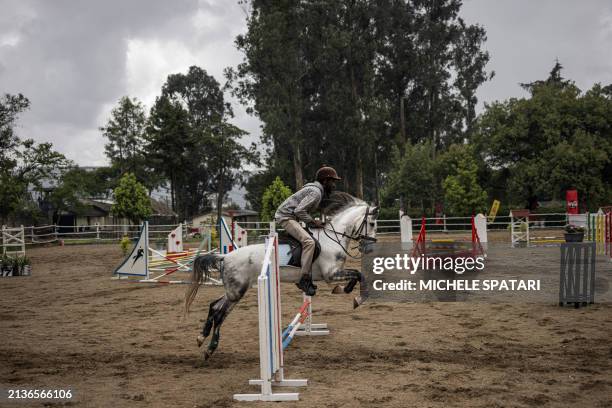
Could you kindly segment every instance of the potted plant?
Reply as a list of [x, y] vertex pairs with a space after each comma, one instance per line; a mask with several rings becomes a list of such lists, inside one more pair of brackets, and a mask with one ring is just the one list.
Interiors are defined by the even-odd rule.
[[4, 253], [0, 259], [0, 276], [4, 277], [7, 276], [11, 276], [12, 272], [12, 264], [10, 258], [5, 254]]
[[565, 241], [569, 243], [570, 242], [583, 242], [585, 230], [584, 227], [568, 224], [565, 228], [565, 234], [564, 232]]
[[31, 263], [30, 259], [26, 256], [24, 254], [24, 256], [20, 258], [21, 268], [20, 275], [23, 276], [30, 276], [31, 274]]
[[21, 257], [17, 256], [11, 259], [12, 263], [12, 276], [20, 276], [21, 274], [21, 265], [22, 267], [21, 261]]

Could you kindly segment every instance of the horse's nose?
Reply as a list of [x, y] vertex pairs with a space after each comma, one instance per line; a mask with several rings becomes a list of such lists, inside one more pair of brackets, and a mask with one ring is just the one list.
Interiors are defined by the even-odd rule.
[[370, 239], [372, 240], [368, 240], [368, 242], [362, 242], [361, 245], [361, 252], [365, 254], [371, 253], [373, 250], [373, 245], [376, 241], [376, 239]]

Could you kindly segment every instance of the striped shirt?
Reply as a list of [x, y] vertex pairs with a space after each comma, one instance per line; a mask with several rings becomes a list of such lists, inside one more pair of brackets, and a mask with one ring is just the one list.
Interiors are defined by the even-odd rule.
[[280, 205], [275, 214], [275, 221], [279, 223], [290, 219], [304, 222], [307, 224], [311, 223], [313, 220], [311, 213], [317, 210], [323, 197], [324, 191], [322, 184], [317, 181], [307, 184], [301, 189], [289, 197]]

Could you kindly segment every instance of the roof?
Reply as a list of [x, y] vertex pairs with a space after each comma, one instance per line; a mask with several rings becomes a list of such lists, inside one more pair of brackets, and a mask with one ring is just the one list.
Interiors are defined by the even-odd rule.
[[170, 207], [163, 202], [151, 198], [151, 203], [153, 211], [153, 216], [167, 216], [176, 217], [179, 215], [173, 211]]
[[[222, 211], [222, 215], [228, 217], [234, 218], [243, 217], [258, 217], [259, 213], [255, 211], [246, 209], [227, 209]], [[216, 210], [207, 213], [203, 213], [193, 217], [193, 219], [204, 217], [211, 217], [215, 218], [217, 214]]]
[[78, 211], [79, 215], [86, 216], [101, 217], [105, 216], [110, 213], [111, 208], [112, 204], [105, 202], [92, 199], [79, 199], [84, 208]]
[[[250, 210], [232, 209], [224, 210], [220, 213], [225, 217], [235, 218], [246, 217], [259, 217], [259, 213], [256, 211]], [[217, 211], [210, 211], [210, 212], [199, 214], [191, 218], [192, 221], [196, 219], [203, 218], [209, 218], [213, 219], [217, 218]]]
[[223, 211], [222, 214], [225, 215], [232, 217], [251, 216], [255, 216], [259, 215], [256, 211], [245, 209], [229, 209]]
[[[85, 208], [79, 210], [78, 213], [83, 216], [93, 216], [97, 217], [106, 216], [111, 213], [112, 206], [115, 202], [112, 200], [86, 199], [79, 199]], [[151, 198], [151, 204], [153, 212], [152, 216], [177, 217], [177, 214], [164, 203]], [[74, 213], [74, 210], [70, 211]]]

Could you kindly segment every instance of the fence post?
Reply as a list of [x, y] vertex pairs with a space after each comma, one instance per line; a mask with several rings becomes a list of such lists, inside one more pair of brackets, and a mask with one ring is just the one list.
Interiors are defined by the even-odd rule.
[[401, 209], [399, 213], [400, 217], [400, 240], [403, 249], [411, 249], [413, 242], [412, 219], [408, 215], [404, 214]]
[[25, 252], [26, 248], [25, 243], [25, 229], [23, 225], [20, 226], [21, 230], [21, 241], [22, 245], [21, 250], [23, 256], [25, 257]]

